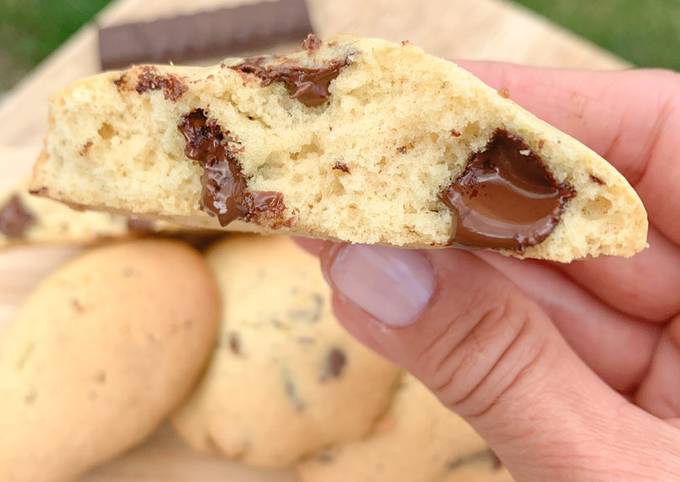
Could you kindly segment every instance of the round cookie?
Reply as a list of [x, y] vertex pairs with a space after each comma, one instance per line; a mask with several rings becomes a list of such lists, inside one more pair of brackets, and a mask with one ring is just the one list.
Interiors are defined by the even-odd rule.
[[235, 236], [221, 242], [210, 250], [207, 259], [217, 277], [224, 304], [220, 341], [206, 376], [190, 400], [174, 418], [175, 428], [190, 445], [203, 451], [219, 453], [252, 465], [267, 467], [286, 466], [300, 457], [330, 444], [355, 439], [365, 435], [390, 402], [399, 370], [353, 340], [336, 321], [332, 313], [329, 292], [321, 274], [316, 258], [303, 251], [289, 239], [280, 237]]
[[369, 437], [347, 444], [342, 444], [321, 452], [296, 466], [301, 482], [373, 482], [378, 481], [403, 482], [511, 482], [512, 478], [486, 444], [464, 420], [447, 409], [416, 379], [406, 375], [390, 409], [376, 426], [375, 430]]
[[205, 364], [215, 340], [219, 315], [219, 297], [214, 279], [201, 257], [193, 250], [180, 243], [165, 241], [141, 241], [120, 244], [91, 251], [64, 266], [46, 279], [28, 299], [17, 317], [0, 338], [0, 481], [5, 482], [69, 482], [91, 467], [129, 449], [146, 438], [167, 415], [185, 398]]

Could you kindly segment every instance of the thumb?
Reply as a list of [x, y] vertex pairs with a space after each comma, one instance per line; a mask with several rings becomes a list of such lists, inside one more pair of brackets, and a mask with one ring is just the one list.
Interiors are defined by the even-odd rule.
[[612, 464], [625, 473], [625, 461], [638, 450], [621, 437], [625, 425], [646, 416], [609, 388], [572, 352], [545, 313], [506, 278], [472, 254], [457, 250], [420, 251], [358, 245], [335, 245], [328, 243], [320, 254], [324, 271], [334, 291], [334, 305], [339, 321], [359, 340], [416, 375], [450, 408], [462, 416], [485, 438], [518, 480], [601, 480], [602, 473], [612, 473]]

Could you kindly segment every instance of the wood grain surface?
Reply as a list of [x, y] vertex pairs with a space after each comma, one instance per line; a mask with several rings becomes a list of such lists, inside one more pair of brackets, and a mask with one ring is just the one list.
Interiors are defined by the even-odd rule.
[[[502, 60], [543, 66], [612, 69], [627, 66], [624, 62], [583, 40], [512, 4], [493, 0], [308, 0], [316, 31], [323, 38], [340, 32], [387, 38], [396, 41], [407, 39], [431, 53], [450, 59], [466, 58]], [[50, 93], [71, 81], [98, 72], [96, 27], [92, 24], [85, 27], [25, 79], [0, 105], [0, 185], [13, 182], [29, 169], [46, 129], [47, 100]], [[191, 452], [174, 436], [168, 427], [164, 427], [143, 446], [87, 475], [80, 482], [294, 482], [295, 478], [291, 472], [270, 472], [247, 469], [236, 464]], [[74, 247], [49, 246], [45, 247], [20, 247], [0, 253], [0, 334], [8, 324], [22, 301], [40, 279], [80, 250]], [[143, 20], [252, 1], [246, 0], [120, 0], [115, 2], [96, 19], [103, 25], [135, 20]]]

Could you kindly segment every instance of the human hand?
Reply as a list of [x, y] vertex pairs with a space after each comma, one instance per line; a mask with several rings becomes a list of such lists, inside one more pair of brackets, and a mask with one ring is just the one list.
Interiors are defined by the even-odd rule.
[[680, 481], [680, 220], [680, 74], [663, 71], [592, 72], [535, 69], [504, 64], [468, 62], [460, 64], [494, 87], [507, 89], [511, 99], [594, 149], [618, 168], [637, 189], [650, 215], [649, 249], [630, 259], [602, 258], [563, 265], [505, 258], [494, 253], [453, 250], [412, 251], [374, 246], [340, 245], [301, 240], [304, 247], [320, 255], [324, 271], [334, 291], [334, 307], [339, 320], [358, 339], [416, 375], [451, 409], [464, 417], [486, 439], [518, 481]]

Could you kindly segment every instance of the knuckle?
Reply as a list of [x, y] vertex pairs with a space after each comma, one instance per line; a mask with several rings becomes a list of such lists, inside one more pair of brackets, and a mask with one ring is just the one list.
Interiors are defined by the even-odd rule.
[[413, 371], [420, 379], [424, 380], [445, 405], [464, 416], [482, 416], [517, 387], [539, 361], [544, 351], [545, 344], [540, 335], [541, 331], [536, 325], [536, 314], [522, 302], [518, 303], [510, 295], [495, 303], [472, 317], [464, 314], [450, 320], [445, 329], [418, 357]]

